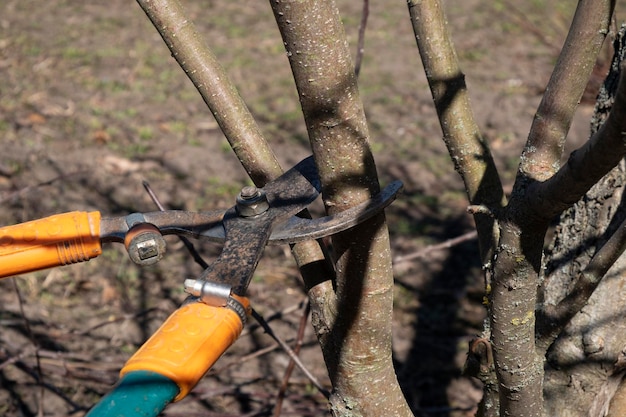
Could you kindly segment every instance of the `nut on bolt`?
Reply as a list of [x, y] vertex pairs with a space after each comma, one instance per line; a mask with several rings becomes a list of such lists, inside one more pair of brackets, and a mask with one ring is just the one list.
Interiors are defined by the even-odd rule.
[[132, 261], [139, 265], [145, 266], [154, 264], [161, 260], [166, 250], [166, 242], [158, 229], [154, 226], [150, 224], [145, 223], [134, 226], [126, 235], [124, 244]]
[[264, 213], [270, 208], [265, 193], [261, 190], [254, 186], [246, 186], [241, 191], [236, 200], [236, 206], [238, 214], [243, 217], [253, 217]]

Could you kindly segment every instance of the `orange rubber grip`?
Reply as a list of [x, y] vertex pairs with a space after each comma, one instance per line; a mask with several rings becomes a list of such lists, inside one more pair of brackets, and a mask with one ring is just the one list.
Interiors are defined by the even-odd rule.
[[[225, 307], [214, 307], [201, 302], [192, 302], [175, 311], [138, 351], [127, 361], [120, 373], [121, 377], [130, 371], [151, 371], [167, 377], [176, 383], [180, 390], [174, 401], [178, 401], [184, 398], [220, 357], [238, 338], [243, 328], [243, 324], [238, 314], [229, 308]], [[248, 298], [236, 297], [245, 309], [249, 308]]]
[[100, 255], [102, 251], [100, 240], [100, 222], [101, 216], [99, 212], [79, 212], [75, 211], [56, 215], [20, 224], [0, 228], [0, 278], [47, 268], [85, 261]]

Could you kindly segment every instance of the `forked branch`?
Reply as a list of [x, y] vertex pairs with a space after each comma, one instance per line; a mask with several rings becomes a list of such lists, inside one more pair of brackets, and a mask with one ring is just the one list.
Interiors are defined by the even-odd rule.
[[549, 178], [558, 170], [566, 138], [575, 111], [584, 91], [605, 38], [608, 33], [615, 0], [580, 0], [565, 43], [537, 111], [521, 159], [520, 172], [534, 180], [543, 181]]
[[580, 199], [595, 183], [617, 165], [626, 153], [626, 72], [622, 66], [618, 88], [612, 110], [604, 125], [580, 148], [572, 153], [567, 162], [553, 177], [542, 183], [535, 183], [529, 188], [529, 193], [532, 197], [532, 208], [533, 212], [542, 214], [546, 219], [550, 219], [557, 215]]

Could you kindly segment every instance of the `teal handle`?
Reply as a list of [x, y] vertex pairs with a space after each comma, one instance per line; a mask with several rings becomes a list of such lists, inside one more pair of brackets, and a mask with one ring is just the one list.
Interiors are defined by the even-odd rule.
[[110, 393], [105, 396], [89, 411], [85, 417], [156, 417], [178, 395], [179, 387], [171, 379], [156, 373], [148, 371], [135, 371], [125, 374]]

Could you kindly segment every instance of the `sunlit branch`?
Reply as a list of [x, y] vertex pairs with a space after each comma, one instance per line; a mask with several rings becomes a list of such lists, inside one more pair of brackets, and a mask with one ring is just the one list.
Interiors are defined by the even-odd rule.
[[614, 6], [614, 0], [580, 0], [564, 45], [533, 121], [527, 142], [523, 152], [519, 169], [523, 176], [540, 181], [544, 181], [554, 174], [558, 169], [566, 138], [575, 111], [582, 96], [608, 30]]

